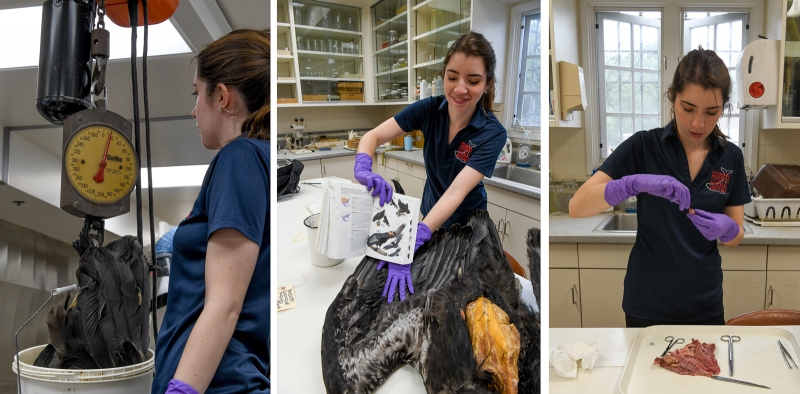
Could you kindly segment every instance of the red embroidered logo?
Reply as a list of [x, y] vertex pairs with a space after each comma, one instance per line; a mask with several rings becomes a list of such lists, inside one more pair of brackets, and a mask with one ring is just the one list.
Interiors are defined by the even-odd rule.
[[476, 146], [470, 141], [466, 142], [461, 142], [461, 143], [458, 149], [455, 153], [456, 158], [463, 163], [467, 163], [473, 153], [473, 148]]
[[733, 171], [724, 169], [725, 168], [720, 167], [721, 171], [712, 170], [711, 178], [710, 183], [705, 184], [709, 190], [723, 194], [727, 192], [728, 185], [730, 181], [730, 177]]

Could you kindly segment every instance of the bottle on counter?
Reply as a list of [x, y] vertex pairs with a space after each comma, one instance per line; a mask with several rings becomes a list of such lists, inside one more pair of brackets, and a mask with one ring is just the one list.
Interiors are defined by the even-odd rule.
[[530, 167], [531, 153], [531, 145], [528, 131], [524, 130], [522, 141], [519, 146], [518, 151], [516, 165], [520, 167]]
[[415, 99], [418, 100], [422, 97], [420, 96], [421, 80], [421, 76], [418, 76], [416, 86], [416, 90]]
[[428, 83], [427, 80], [423, 79], [420, 83], [420, 99], [424, 99], [430, 97], [430, 88]]

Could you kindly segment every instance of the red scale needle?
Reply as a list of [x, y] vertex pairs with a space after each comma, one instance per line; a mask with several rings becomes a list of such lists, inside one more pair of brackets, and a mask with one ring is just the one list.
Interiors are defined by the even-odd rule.
[[109, 130], [109, 133], [104, 153], [101, 161], [99, 165], [100, 166], [97, 172], [93, 178], [98, 184], [104, 182], [104, 171], [107, 165], [107, 156], [110, 145], [112, 139], [113, 131]]

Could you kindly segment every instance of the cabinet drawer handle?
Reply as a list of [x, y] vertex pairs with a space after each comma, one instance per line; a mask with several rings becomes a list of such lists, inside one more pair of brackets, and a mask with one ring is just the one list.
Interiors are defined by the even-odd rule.
[[500, 236], [501, 234], [501, 241], [503, 236], [504, 238], [504, 234], [505, 226], [502, 224], [506, 221], [504, 219], [501, 219], [498, 221], [498, 225], [497, 229]]
[[406, 162], [406, 165], [410, 167], [414, 165], [411, 163]]
[[774, 289], [772, 285], [771, 285], [769, 289], [769, 302], [768, 306], [772, 306], [773, 304], [773, 299]]
[[573, 305], [577, 305], [576, 301], [576, 297], [575, 295], [577, 291], [577, 288], [575, 284], [574, 283], [571, 290], [572, 296], [572, 301]]
[[506, 236], [508, 232], [507, 227], [508, 226], [510, 225], [510, 221], [506, 221], [504, 225], [503, 231], [504, 237]]

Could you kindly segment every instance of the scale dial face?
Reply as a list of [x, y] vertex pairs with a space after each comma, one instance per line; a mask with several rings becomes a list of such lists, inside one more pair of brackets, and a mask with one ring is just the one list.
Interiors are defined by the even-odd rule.
[[65, 146], [64, 161], [67, 178], [73, 190], [86, 200], [99, 205], [110, 205], [119, 202], [128, 196], [136, 185], [138, 174], [138, 161], [135, 151], [130, 142], [123, 133], [107, 125], [88, 125], [73, 134]]

